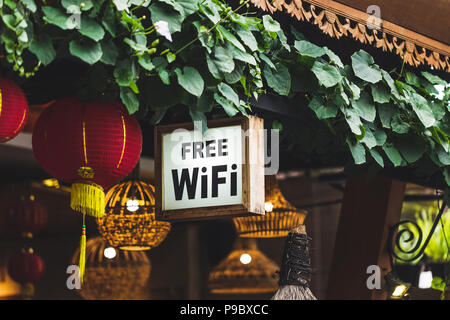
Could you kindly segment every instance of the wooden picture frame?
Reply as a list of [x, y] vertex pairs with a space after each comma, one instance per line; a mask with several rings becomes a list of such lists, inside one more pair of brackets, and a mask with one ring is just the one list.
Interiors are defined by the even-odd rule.
[[211, 206], [193, 208], [170, 210], [163, 210], [163, 194], [164, 190], [163, 181], [163, 153], [162, 136], [177, 129], [185, 129], [189, 131], [194, 131], [194, 123], [185, 123], [155, 126], [155, 172], [156, 206], [156, 217], [158, 220], [173, 221], [180, 221], [218, 218], [234, 216], [239, 216], [259, 214], [264, 214], [264, 201], [265, 197], [264, 180], [264, 126], [263, 119], [252, 116], [248, 117], [237, 117], [222, 119], [211, 120], [207, 122], [208, 128], [218, 128], [239, 125], [245, 133], [242, 138], [242, 154], [243, 158], [242, 169], [242, 204]]

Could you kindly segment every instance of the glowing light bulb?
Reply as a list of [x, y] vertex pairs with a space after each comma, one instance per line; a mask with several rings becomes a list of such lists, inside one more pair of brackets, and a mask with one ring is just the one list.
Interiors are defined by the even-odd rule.
[[268, 212], [272, 212], [273, 210], [273, 203], [269, 202], [265, 202], [264, 207], [265, 205], [265, 211]]
[[128, 200], [126, 203], [127, 210], [132, 211], [130, 212], [134, 212], [138, 210], [139, 208], [139, 201], [137, 200]]
[[392, 297], [394, 297], [398, 298], [403, 296], [406, 292], [408, 288], [404, 285], [400, 285], [396, 286], [392, 294]]
[[433, 271], [424, 271], [420, 273], [418, 287], [422, 289], [426, 289], [431, 287], [433, 277], [432, 272]]
[[109, 247], [104, 249], [104, 256], [109, 259], [112, 259], [116, 257], [116, 251], [113, 247]]
[[245, 253], [240, 256], [240, 262], [243, 264], [248, 264], [250, 263], [252, 259], [250, 255], [246, 253]]

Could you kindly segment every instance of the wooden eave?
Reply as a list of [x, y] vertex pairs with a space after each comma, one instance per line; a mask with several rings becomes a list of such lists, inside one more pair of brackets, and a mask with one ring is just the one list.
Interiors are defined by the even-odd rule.
[[[448, 41], [450, 28], [449, 21], [449, 6], [447, 0], [440, 0], [432, 4], [423, 0], [411, 0], [407, 3], [399, 0], [391, 0], [387, 3], [379, 0], [362, 1], [348, 0], [333, 1], [329, 0], [250, 0], [256, 7], [269, 12], [283, 11], [300, 21], [305, 21], [317, 26], [323, 33], [335, 38], [349, 37], [364, 44], [368, 44], [399, 56], [408, 64], [415, 67], [426, 65], [434, 69], [450, 73], [450, 48]], [[381, 19], [375, 18], [361, 9], [366, 8], [369, 2], [380, 7]], [[405, 21], [405, 14], [413, 18]], [[389, 14], [383, 16], [383, 12]], [[382, 19], [386, 16], [386, 21]]]

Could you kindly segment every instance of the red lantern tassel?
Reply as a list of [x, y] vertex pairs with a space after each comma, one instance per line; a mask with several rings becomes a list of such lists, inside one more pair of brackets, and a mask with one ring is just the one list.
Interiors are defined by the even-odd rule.
[[82, 284], [83, 282], [85, 270], [85, 264], [86, 244], [86, 227], [84, 223], [85, 217], [84, 213], [83, 216], [83, 220], [82, 233], [80, 243], [80, 249], [79, 268], [79, 277]]

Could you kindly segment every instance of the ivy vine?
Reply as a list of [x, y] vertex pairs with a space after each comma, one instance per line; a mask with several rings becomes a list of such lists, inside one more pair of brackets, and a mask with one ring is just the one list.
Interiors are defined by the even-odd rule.
[[[335, 143], [349, 151], [356, 165], [371, 163], [379, 167], [419, 167], [427, 176], [440, 172], [450, 187], [450, 108], [449, 101], [450, 87], [447, 82], [429, 72], [387, 71], [380, 68], [369, 54], [362, 50], [351, 55], [351, 65], [344, 65], [339, 57], [328, 48], [316, 46], [295, 29], [285, 30], [269, 15], [257, 16], [245, 0], [235, 9], [220, 0], [22, 0], [18, 1], [4, 0], [0, 2], [1, 23], [0, 28], [1, 56], [0, 63], [16, 71], [21, 77], [32, 77], [41, 66], [46, 66], [61, 58], [76, 57], [88, 65], [90, 77], [80, 89], [80, 96], [89, 99], [110, 100], [120, 98], [131, 114], [137, 112], [149, 115], [151, 123], [156, 124], [175, 106], [185, 106], [193, 120], [205, 121], [208, 113], [220, 110], [230, 116], [238, 114], [248, 115], [252, 113], [251, 99], [257, 99], [263, 94], [285, 96], [301, 109], [311, 110]], [[277, 119], [273, 123], [274, 128], [282, 128], [292, 150], [300, 146], [302, 139], [296, 122]]]

